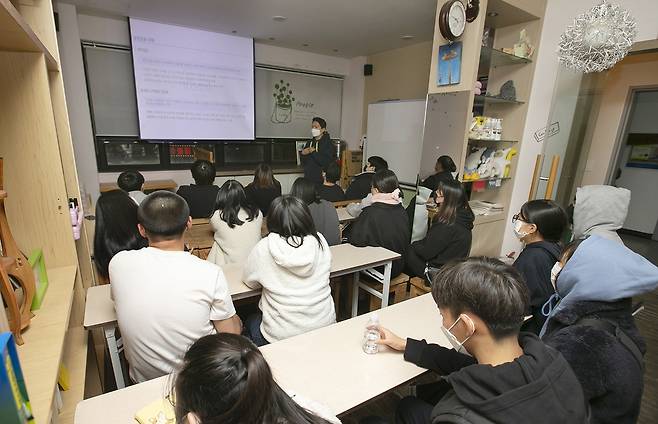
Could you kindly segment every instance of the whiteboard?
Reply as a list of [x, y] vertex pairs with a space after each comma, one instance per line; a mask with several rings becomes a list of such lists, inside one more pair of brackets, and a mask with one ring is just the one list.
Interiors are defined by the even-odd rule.
[[256, 67], [255, 75], [256, 136], [264, 138], [300, 138], [307, 139], [311, 137], [310, 132], [312, 118], [317, 116], [326, 120], [328, 133], [334, 138], [339, 137], [340, 133], [343, 79], [335, 77], [329, 77]]
[[389, 168], [395, 172], [400, 182], [415, 185], [420, 167], [426, 106], [426, 99], [420, 100], [392, 101], [375, 103], [368, 105], [367, 137], [365, 158], [372, 156], [381, 156], [388, 162]]

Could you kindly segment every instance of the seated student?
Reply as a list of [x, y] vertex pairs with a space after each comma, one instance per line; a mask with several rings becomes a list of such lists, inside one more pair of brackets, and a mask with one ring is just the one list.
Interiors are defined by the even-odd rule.
[[340, 179], [340, 168], [338, 164], [332, 161], [323, 172], [323, 184], [318, 187], [318, 193], [320, 198], [331, 202], [337, 202], [346, 200], [345, 193], [341, 187], [337, 183]]
[[[376, 172], [372, 180], [372, 205], [365, 207], [357, 220], [351, 224], [351, 230], [348, 236], [349, 242], [355, 246], [380, 246], [403, 255], [410, 242], [410, 227], [407, 213], [401, 203], [400, 192], [398, 180], [394, 172], [389, 170]], [[404, 257], [393, 261], [391, 278], [398, 276], [404, 268]]]
[[221, 266], [228, 263], [235, 263], [244, 262], [252, 249], [261, 238], [262, 214], [258, 208], [248, 203], [242, 184], [235, 180], [228, 180], [222, 185], [217, 196], [215, 211], [210, 219], [210, 223], [214, 231], [214, 242], [207, 260]]
[[108, 267], [111, 259], [120, 251], [139, 249], [148, 245], [147, 240], [139, 233], [137, 225], [137, 203], [123, 190], [114, 190], [101, 194], [96, 203], [95, 216], [94, 249], [94, 261], [98, 273], [105, 282], [109, 282], [109, 276]]
[[450, 156], [443, 155], [437, 159], [435, 167], [435, 173], [422, 181], [421, 185], [428, 188], [434, 192], [437, 190], [441, 182], [447, 182], [455, 180], [452, 173], [456, 171], [456, 166], [453, 160]]
[[523, 205], [519, 213], [515, 215], [513, 219], [515, 236], [524, 243], [524, 247], [513, 265], [521, 274], [528, 288], [530, 296], [530, 313], [533, 317], [524, 323], [523, 330], [538, 334], [542, 327], [546, 318], [541, 310], [545, 303], [555, 291], [551, 282], [551, 270], [560, 257], [562, 247], [560, 243], [567, 226], [567, 216], [563, 209], [557, 204], [550, 200], [532, 200]]
[[329, 282], [331, 259], [331, 252], [325, 238], [316, 231], [309, 209], [303, 201], [291, 195], [285, 195], [275, 199], [272, 203], [268, 217], [269, 235], [261, 240], [254, 248], [248, 258], [244, 269], [243, 282], [251, 288], [263, 287], [259, 308], [262, 313], [250, 317], [247, 321], [246, 326], [253, 341], [259, 346], [284, 339], [337, 322]]
[[573, 214], [573, 239], [579, 239], [595, 234], [624, 244], [616, 232], [624, 225], [629, 208], [631, 193], [628, 189], [602, 185], [592, 185], [578, 188], [576, 194], [576, 199]]
[[369, 194], [372, 186], [372, 180], [376, 172], [382, 171], [388, 169], [388, 163], [382, 158], [378, 156], [370, 156], [368, 159], [363, 172], [355, 176], [346, 191], [345, 196], [346, 200], [361, 200]]
[[411, 276], [424, 277], [426, 267], [439, 268], [451, 260], [465, 258], [469, 256], [471, 246], [474, 215], [470, 207], [462, 185], [458, 180], [440, 182], [436, 194], [436, 203], [440, 205], [426, 236], [423, 240], [417, 241], [410, 245], [405, 258], [408, 272]]
[[275, 382], [270, 368], [259, 349], [247, 339], [237, 335], [223, 333], [221, 334], [204, 336], [193, 344], [185, 354], [182, 366], [175, 376], [170, 395], [175, 401], [175, 415], [177, 423], [197, 424], [216, 423], [232, 424], [247, 423], [328, 424], [340, 424], [339, 420], [324, 406], [315, 401], [305, 399], [293, 393], [287, 393]]
[[183, 233], [191, 226], [189, 207], [182, 197], [167, 191], [157, 191], [147, 196], [138, 209], [139, 232], [149, 240], [149, 247], [137, 250], [119, 252], [110, 262], [109, 269], [112, 295], [130, 369], [130, 377], [135, 382], [141, 382], [171, 373], [179, 363], [187, 347], [202, 336], [219, 332], [241, 333], [241, 322], [235, 311], [223, 272], [219, 267], [184, 251]]
[[144, 185], [145, 180], [142, 174], [137, 171], [124, 171], [119, 176], [117, 180], [117, 184], [119, 188], [127, 193], [133, 199], [135, 203], [139, 205], [146, 195], [142, 190]]
[[339, 218], [335, 207], [329, 202], [318, 197], [317, 190], [317, 186], [311, 181], [303, 177], [299, 177], [294, 181], [290, 194], [300, 199], [307, 204], [317, 231], [322, 234], [327, 242], [330, 246], [340, 244]]
[[216, 176], [216, 171], [215, 167], [211, 162], [204, 160], [197, 160], [192, 164], [191, 171], [195, 184], [179, 186], [177, 194], [184, 198], [188, 204], [190, 209], [190, 214], [192, 218], [208, 218], [213, 213], [216, 198], [219, 188], [213, 184]]
[[[560, 261], [553, 272], [557, 295], [546, 303], [547, 320], [541, 333], [542, 340], [562, 353], [577, 375], [591, 409], [591, 423], [636, 423], [639, 414], [643, 388], [643, 369], [642, 358], [646, 350], [646, 345], [635, 324], [632, 314], [632, 297], [649, 292], [658, 286], [658, 268], [642, 257], [616, 241], [593, 235], [583, 241], [576, 241], [566, 247]], [[559, 299], [557, 305], [553, 308], [555, 298]]]
[[444, 378], [430, 390], [423, 390], [425, 399], [410, 396], [401, 400], [396, 413], [398, 423], [529, 423], [540, 424], [569, 423], [587, 423], [587, 405], [576, 376], [563, 356], [539, 340], [536, 335], [519, 332], [527, 307], [527, 291], [517, 271], [495, 259], [478, 257], [447, 263], [435, 276], [432, 286], [432, 295], [440, 311], [442, 322], [437, 323], [455, 350], [408, 338], [404, 340], [383, 327], [379, 343], [404, 352], [404, 359], [419, 366], [437, 372]]
[[267, 216], [270, 205], [275, 198], [281, 196], [281, 184], [274, 178], [272, 169], [269, 164], [262, 163], [257, 166], [254, 175], [254, 181], [246, 186], [245, 191], [248, 201], [258, 207], [264, 216]]

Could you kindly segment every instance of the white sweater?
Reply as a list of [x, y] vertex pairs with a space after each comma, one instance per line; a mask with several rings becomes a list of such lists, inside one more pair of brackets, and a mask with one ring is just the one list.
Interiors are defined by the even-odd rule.
[[252, 249], [261, 238], [262, 215], [259, 210], [256, 217], [251, 221], [247, 221], [248, 213], [244, 210], [240, 210], [238, 217], [244, 223], [231, 228], [220, 216], [220, 211], [215, 211], [210, 219], [210, 223], [214, 231], [214, 243], [208, 256], [207, 260], [221, 266], [225, 264], [244, 262], [247, 258]]
[[322, 244], [322, 248], [314, 237], [306, 235], [301, 246], [297, 248], [289, 245], [284, 238], [275, 233], [271, 233], [255, 246], [248, 258], [244, 270], [243, 281], [248, 287], [255, 288], [262, 286], [263, 290], [259, 306], [263, 314], [261, 331], [266, 340], [273, 342], [307, 332], [336, 322], [334, 305], [329, 284], [329, 278], [331, 262], [331, 252], [325, 238], [318, 232]]

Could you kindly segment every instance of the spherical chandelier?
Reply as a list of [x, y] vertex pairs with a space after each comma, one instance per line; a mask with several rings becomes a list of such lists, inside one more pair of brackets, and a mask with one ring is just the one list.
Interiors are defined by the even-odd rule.
[[589, 11], [578, 16], [561, 36], [558, 53], [559, 62], [568, 68], [583, 73], [600, 72], [610, 68], [625, 57], [629, 51], [635, 39], [637, 32], [635, 20], [628, 11], [617, 5], [610, 4], [603, 0], [601, 4], [594, 7]]

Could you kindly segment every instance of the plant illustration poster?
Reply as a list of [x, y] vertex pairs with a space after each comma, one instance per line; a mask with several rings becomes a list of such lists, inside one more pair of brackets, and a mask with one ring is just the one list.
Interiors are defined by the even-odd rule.
[[292, 121], [293, 113], [293, 104], [295, 100], [292, 89], [289, 82], [286, 82], [282, 79], [275, 83], [274, 82], [273, 93], [274, 100], [272, 113], [270, 119], [272, 123], [279, 124], [288, 123]]

